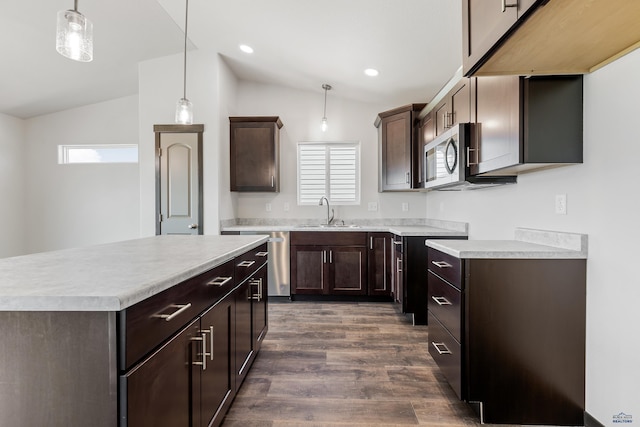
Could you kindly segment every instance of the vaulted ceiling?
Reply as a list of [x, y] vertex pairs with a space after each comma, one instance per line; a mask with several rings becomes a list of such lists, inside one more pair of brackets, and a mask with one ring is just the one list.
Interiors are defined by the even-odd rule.
[[[321, 92], [323, 82], [333, 85], [332, 96], [391, 105], [428, 101], [447, 81], [461, 65], [461, 4], [454, 0], [190, 0], [188, 33], [191, 47], [220, 53], [238, 78]], [[185, 0], [80, 0], [77, 9], [94, 22], [94, 62], [78, 63], [60, 56], [55, 49], [56, 11], [74, 8], [71, 0], [19, 0], [3, 3], [0, 8], [0, 112], [22, 118], [26, 118], [137, 93], [138, 89], [138, 62], [182, 52]], [[376, 77], [367, 77], [363, 71], [367, 68], [376, 68], [381, 73]], [[238, 45], [243, 43], [253, 47], [254, 54], [240, 52]]]

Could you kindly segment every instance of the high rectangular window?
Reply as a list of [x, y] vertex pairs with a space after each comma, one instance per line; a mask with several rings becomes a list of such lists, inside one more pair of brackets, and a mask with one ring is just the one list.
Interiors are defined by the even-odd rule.
[[356, 142], [298, 142], [298, 205], [317, 205], [321, 197], [326, 196], [333, 205], [356, 205], [360, 203], [360, 144]]
[[58, 164], [74, 164], [97, 163], [138, 163], [138, 146], [135, 144], [106, 144], [102, 145], [58, 145], [59, 154], [58, 159]]

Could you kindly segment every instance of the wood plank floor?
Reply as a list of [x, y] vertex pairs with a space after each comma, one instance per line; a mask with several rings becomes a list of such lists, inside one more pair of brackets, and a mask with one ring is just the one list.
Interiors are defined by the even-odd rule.
[[424, 425], [437, 426], [459, 426], [480, 425], [474, 413], [466, 404], [459, 401], [429, 355], [427, 347], [428, 326], [411, 326], [404, 316], [398, 314], [392, 303], [346, 303], [294, 302], [290, 303], [274, 303], [269, 306], [269, 330], [258, 356], [223, 423], [223, 427], [320, 427], [343, 426], [351, 427]]

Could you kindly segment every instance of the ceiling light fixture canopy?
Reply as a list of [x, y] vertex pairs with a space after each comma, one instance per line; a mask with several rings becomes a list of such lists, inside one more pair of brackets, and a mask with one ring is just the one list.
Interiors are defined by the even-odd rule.
[[191, 101], [188, 100], [186, 96], [186, 89], [187, 57], [187, 38], [188, 16], [188, 4], [189, 0], [185, 0], [185, 18], [184, 41], [184, 50], [183, 73], [183, 97], [179, 99], [176, 106], [175, 121], [178, 124], [193, 124], [193, 108]]
[[328, 124], [326, 114], [326, 113], [327, 91], [332, 89], [331, 85], [325, 83], [325, 84], [321, 85], [325, 92], [324, 101], [324, 105], [323, 116], [321, 124], [321, 128], [324, 133], [328, 128]]
[[73, 60], [83, 62], [89, 62], [93, 60], [93, 23], [78, 11], [78, 0], [74, 0], [74, 9], [59, 11], [57, 14], [56, 50], [62, 55]]

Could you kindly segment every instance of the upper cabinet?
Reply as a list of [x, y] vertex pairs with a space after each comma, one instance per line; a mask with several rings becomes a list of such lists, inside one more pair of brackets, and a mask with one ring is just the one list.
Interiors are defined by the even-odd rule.
[[279, 192], [280, 185], [279, 166], [279, 130], [283, 125], [278, 116], [259, 116], [255, 117], [230, 117], [230, 190], [241, 192]]
[[566, 164], [583, 163], [583, 79], [581, 75], [573, 76], [534, 76], [529, 78], [514, 76], [480, 77], [472, 79], [475, 110], [475, 135], [472, 139], [468, 161], [471, 175], [483, 174], [499, 171], [500, 174], [511, 174]]
[[412, 104], [406, 106], [380, 113], [375, 121], [375, 125], [378, 129], [379, 145], [379, 191], [400, 191], [420, 188], [420, 160], [419, 125], [417, 121], [418, 113], [424, 108], [425, 104]]
[[465, 78], [461, 78], [456, 84], [435, 106], [432, 111], [434, 124], [435, 133], [434, 137], [439, 135], [449, 129], [454, 125], [460, 123], [466, 123], [470, 122], [471, 111], [470, 98], [470, 86], [469, 79]]
[[588, 73], [610, 62], [640, 46], [640, 2], [623, 0], [462, 0], [463, 22], [463, 73], [467, 76], [499, 75], [578, 74]]

